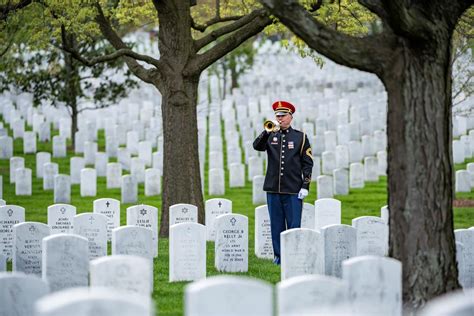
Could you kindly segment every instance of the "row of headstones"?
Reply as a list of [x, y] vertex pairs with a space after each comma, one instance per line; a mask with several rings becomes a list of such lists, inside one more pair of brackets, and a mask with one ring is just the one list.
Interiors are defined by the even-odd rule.
[[[366, 256], [345, 260], [343, 264], [343, 279], [319, 275], [309, 275], [291, 278], [277, 283], [275, 290], [271, 284], [257, 279], [233, 276], [217, 276], [191, 283], [185, 289], [185, 316], [210, 315], [253, 315], [257, 316], [274, 315], [285, 316], [308, 315], [385, 315], [398, 316], [403, 314], [402, 305], [402, 291], [401, 265], [399, 261], [389, 258]], [[444, 295], [429, 302], [417, 315], [424, 316], [448, 316], [471, 315], [474, 308], [473, 290], [465, 290]]]
[[[219, 271], [236, 272], [248, 271], [248, 220], [245, 216], [231, 213], [231, 202], [227, 200], [207, 201], [216, 207], [207, 210], [206, 217], [207, 227], [197, 223], [197, 208], [191, 205], [179, 204], [170, 208], [170, 281], [178, 280], [190, 273], [185, 269], [191, 267], [195, 273], [205, 273], [206, 240], [215, 240], [216, 267]], [[94, 202], [94, 213], [86, 213], [75, 215], [75, 207], [68, 205], [53, 205], [48, 208], [48, 225], [30, 222], [21, 224], [24, 220], [24, 208], [8, 205], [0, 208], [2, 231], [2, 252], [8, 257], [13, 257], [13, 270], [39, 274], [41, 270], [40, 257], [36, 251], [36, 261], [32, 260], [33, 254], [26, 248], [34, 245], [37, 252], [43, 238], [51, 233], [66, 233], [71, 232], [89, 238], [90, 258], [105, 256], [107, 252], [107, 240], [112, 239], [112, 249], [118, 248], [113, 236], [122, 232], [130, 233], [130, 229], [118, 228], [119, 218], [119, 202], [112, 199], [101, 199]], [[352, 257], [358, 253], [385, 255], [387, 246], [386, 224], [379, 218], [361, 218], [353, 221], [361, 235], [367, 235], [369, 230], [375, 238], [365, 238], [364, 241], [370, 239], [371, 246], [361, 239], [359, 250], [356, 246], [356, 232], [352, 241], [354, 247]], [[318, 200], [313, 208], [307, 203], [303, 214], [303, 226], [321, 228], [327, 224], [340, 223], [340, 202], [336, 200]], [[157, 208], [143, 205], [127, 208], [127, 224], [149, 227], [153, 232], [153, 244], [143, 242], [150, 248], [155, 248], [153, 252], [157, 256]], [[273, 254], [270, 235], [268, 209], [264, 206], [256, 209], [255, 250], [258, 257], [271, 258]], [[297, 240], [311, 243], [312, 238], [306, 239], [303, 231]], [[305, 243], [301, 246], [293, 245], [287, 248], [308, 250]], [[297, 259], [294, 266], [301, 267], [302, 263], [297, 261], [302, 259], [294, 255], [292, 260]], [[193, 225], [185, 227], [174, 225], [178, 223], [188, 223]], [[29, 258], [27, 266], [16, 266], [25, 262], [25, 257]], [[24, 235], [27, 230], [31, 235], [29, 240]], [[197, 260], [195, 265], [189, 264], [188, 260]], [[190, 247], [196, 254], [189, 256]], [[200, 247], [192, 247], [186, 243], [192, 243]], [[317, 265], [318, 272], [322, 268]], [[148, 239], [143, 236], [140, 240]], [[296, 269], [289, 266], [289, 270]], [[177, 261], [172, 264], [172, 259]], [[282, 277], [287, 274], [282, 272]]]
[[[97, 169], [85, 168], [84, 160], [80, 157], [75, 157], [71, 158], [71, 175], [59, 174], [59, 167], [58, 163], [44, 162], [50, 160], [49, 153], [38, 153], [36, 161], [36, 174], [37, 178], [43, 178], [43, 190], [54, 190], [54, 203], [70, 203], [71, 199], [71, 184], [80, 183], [80, 196], [97, 196]], [[122, 176], [122, 166], [118, 163], [107, 163], [106, 168], [106, 188], [122, 188], [122, 203], [136, 203], [138, 198], [138, 184], [144, 182], [145, 186], [145, 196], [153, 196], [161, 194], [161, 170], [154, 168], [146, 169], [142, 161], [136, 157], [138, 167], [132, 167], [131, 174]], [[12, 157], [10, 160], [10, 183], [15, 184], [15, 191], [16, 195], [32, 195], [32, 171], [28, 168], [24, 168], [24, 157]]]
[[467, 135], [462, 135], [459, 140], [455, 140], [452, 142], [453, 152], [453, 163], [463, 163], [467, 159], [472, 158], [474, 153], [474, 130], [470, 130]]
[[[103, 198], [93, 201], [93, 213], [83, 213], [76, 216], [76, 206], [65, 204], [57, 204], [49, 206], [47, 211], [48, 225], [37, 223], [42, 227], [48, 227], [48, 234], [67, 233], [75, 233], [81, 235], [87, 235], [91, 242], [91, 256], [101, 256], [107, 254], [107, 241], [112, 241], [112, 248], [114, 248], [114, 229], [121, 231], [120, 222], [120, 202], [114, 199]], [[127, 224], [152, 229], [152, 240], [145, 235], [139, 240], [149, 240], [149, 242], [142, 242], [150, 252], [157, 256], [158, 238], [158, 208], [147, 205], [135, 205], [127, 208]], [[25, 209], [15, 205], [0, 205], [0, 217], [1, 233], [0, 254], [3, 253], [7, 258], [11, 258], [14, 236], [13, 225], [25, 222]], [[232, 201], [224, 199], [211, 199], [206, 201], [205, 206], [207, 229], [207, 240], [214, 240], [215, 233], [214, 220], [218, 215], [232, 213]], [[175, 204], [169, 208], [169, 217], [170, 225], [183, 222], [197, 222], [198, 214], [197, 207], [190, 204]], [[129, 227], [126, 232], [130, 234]], [[139, 233], [133, 232], [134, 236]], [[39, 227], [38, 232], [42, 231]]]
[[[131, 118], [132, 114], [137, 112], [126, 110], [126, 113], [122, 113], [121, 107], [111, 107], [105, 111], [98, 111], [94, 117], [78, 117], [78, 130], [74, 135], [76, 142], [75, 153], [82, 153], [86, 141], [93, 142], [97, 140], [97, 133], [100, 128], [104, 128], [106, 132], [106, 144], [110, 151], [110, 155], [117, 151], [117, 147], [121, 145], [126, 145], [134, 153], [138, 153], [138, 141], [145, 140], [151, 143], [153, 147], [157, 147], [157, 141], [158, 137], [161, 133], [161, 116], [153, 116], [153, 111], [152, 104], [144, 104], [140, 114], [140, 118]], [[51, 122], [46, 119], [44, 115], [37, 113], [31, 114], [28, 108], [28, 113], [18, 110], [11, 103], [4, 105], [0, 104], [0, 111], [2, 111], [6, 122], [9, 123], [13, 131], [13, 139], [22, 138], [27, 143], [24, 147], [27, 152], [36, 152], [36, 134], [41, 142], [51, 141]], [[71, 139], [71, 118], [58, 115], [49, 118], [59, 131], [57, 138], [58, 149], [67, 139]], [[32, 128], [32, 131], [26, 131], [25, 127], [25, 123]], [[97, 125], [101, 122], [101, 126]]]
[[[353, 227], [341, 225], [341, 202], [333, 199], [321, 199], [314, 202], [314, 206], [308, 203], [304, 203], [300, 230], [285, 232], [282, 236], [282, 254], [285, 248], [292, 252], [288, 257], [288, 272], [282, 268], [282, 279], [298, 270], [317, 272], [327, 271], [321, 253], [334, 250], [331, 246], [323, 250], [325, 243], [321, 243], [322, 237], [317, 233], [327, 226], [334, 225], [341, 230], [340, 234], [347, 230], [346, 242], [352, 246], [343, 247], [350, 250], [351, 256], [360, 255], [386, 255], [388, 247], [388, 207], [381, 208], [381, 217], [365, 216], [353, 220]], [[197, 223], [197, 207], [189, 204], [178, 204], [170, 207], [170, 223], [171, 227], [178, 223], [193, 223], [196, 228], [186, 228], [187, 235], [193, 230], [193, 242], [200, 240], [204, 250], [201, 254], [193, 257], [199, 259], [196, 266], [204, 267], [199, 273], [205, 273], [205, 251], [205, 240], [216, 240], [216, 268], [221, 271], [247, 271], [248, 263], [248, 219], [244, 215], [232, 214], [232, 202], [224, 199], [213, 199], [206, 201], [206, 227]], [[91, 256], [99, 256], [107, 254], [107, 240], [111, 240], [114, 249], [113, 234], [114, 228], [119, 226], [120, 220], [120, 202], [113, 199], [99, 199], [94, 202], [94, 213], [85, 213], [75, 216], [75, 207], [68, 205], [53, 205], [48, 208], [48, 225], [53, 233], [61, 233], [74, 232], [85, 235], [91, 241]], [[474, 273], [472, 269], [474, 256], [474, 230], [456, 230], [460, 271], [460, 283], [468, 287], [474, 286]], [[267, 205], [255, 208], [255, 253], [257, 257], [269, 259], [273, 258], [269, 215]], [[152, 229], [152, 239], [144, 237], [140, 240], [148, 240], [154, 244], [143, 242], [149, 248], [155, 248], [153, 252], [157, 256], [157, 208], [145, 204], [127, 208], [127, 224], [141, 226]], [[2, 245], [3, 251], [8, 257], [15, 239], [13, 225], [24, 221], [24, 208], [9, 205], [1, 207]], [[173, 246], [170, 238], [170, 255], [176, 247]], [[286, 266], [286, 260], [283, 253], [282, 266]], [[185, 267], [193, 266], [186, 263], [189, 258], [185, 256]], [[184, 250], [189, 249], [189, 245], [183, 244]], [[74, 225], [76, 216], [79, 226]], [[313, 258], [307, 255], [312, 252]], [[337, 263], [329, 266], [336, 267]]]
[[[264, 281], [247, 277], [229, 276], [215, 276], [186, 285], [184, 301], [184, 316], [213, 315], [245, 315], [266, 316], [277, 315], [281, 316], [300, 315], [402, 315], [402, 294], [401, 264], [396, 259], [365, 256], [346, 260], [343, 264], [343, 279], [318, 275], [301, 276], [281, 281], [275, 287]], [[40, 316], [67, 315], [72, 316], [101, 315], [130, 316], [153, 316], [153, 310], [150, 297], [116, 289], [124, 285], [120, 278], [102, 287], [95, 286], [69, 289], [51, 293], [47, 284], [39, 278], [18, 273], [0, 273], [0, 306], [5, 315], [29, 316], [33, 315]], [[471, 315], [474, 308], [474, 289], [447, 293], [432, 300], [417, 314], [421, 316], [448, 316]], [[121, 278], [125, 274], [123, 267], [114, 267]], [[128, 272], [140, 271], [134, 265]], [[110, 271], [102, 270], [107, 277]], [[91, 264], [91, 277], [93, 269]]]
[[151, 316], [153, 311], [151, 296], [153, 289], [153, 266], [152, 261], [141, 257], [130, 255], [116, 255], [95, 259], [89, 262], [87, 254], [88, 250], [88, 242], [86, 238], [75, 235], [60, 234], [43, 238], [43, 259], [44, 267], [42, 275], [38, 276], [25, 274], [21, 272], [0, 272], [0, 315], [32, 316], [75, 315], [125, 315], [129, 316], [136, 315]]
[[[364, 158], [364, 164], [360, 163], [351, 163], [349, 169], [341, 168], [336, 168], [331, 171], [333, 175], [320, 175], [319, 157], [314, 157], [314, 161], [312, 177], [317, 184], [317, 192], [316, 194], [318, 199], [325, 198], [331, 198], [335, 195], [349, 195], [349, 189], [365, 188], [365, 182], [379, 182], [379, 175], [385, 175], [386, 165], [386, 152], [380, 152], [379, 158], [371, 157]], [[265, 176], [261, 175], [257, 175], [253, 177], [253, 204], [258, 204], [265, 203], [266, 199], [266, 195], [262, 188]]]

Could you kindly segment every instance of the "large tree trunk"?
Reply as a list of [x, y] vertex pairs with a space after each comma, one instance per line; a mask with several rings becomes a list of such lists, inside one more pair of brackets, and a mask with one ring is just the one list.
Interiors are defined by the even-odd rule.
[[427, 300], [458, 287], [452, 212], [453, 190], [453, 181], [451, 101], [450, 34], [437, 34], [436, 40], [426, 44], [414, 43], [407, 40], [400, 40], [400, 44], [383, 78], [388, 94], [388, 182], [390, 221], [390, 255], [403, 263], [403, 299], [406, 309], [416, 309], [423, 305]]
[[[79, 79], [79, 72], [78, 68], [76, 64], [76, 60], [70, 54], [63, 50], [64, 57], [66, 78], [65, 79], [65, 89], [64, 94], [66, 106], [70, 109], [71, 123], [71, 137], [72, 147], [75, 148], [75, 134], [78, 128], [78, 114], [77, 101], [79, 93], [80, 86]], [[73, 35], [64, 33], [63, 39], [68, 41], [67, 45], [74, 48], [77, 46], [75, 39]]]
[[163, 97], [162, 107], [163, 119], [164, 145], [163, 185], [162, 208], [162, 214], [160, 228], [160, 236], [167, 237], [169, 230], [169, 207], [174, 204], [183, 203], [195, 204], [198, 208], [198, 222], [203, 223], [204, 206], [199, 163], [198, 148], [197, 105], [197, 96], [199, 77], [194, 78], [185, 78], [180, 82], [176, 82], [174, 87], [183, 87], [179, 91], [162, 91]]
[[204, 205], [200, 176], [198, 148], [197, 111], [197, 95], [200, 72], [190, 76], [184, 74], [186, 65], [194, 54], [194, 42], [190, 30], [191, 23], [189, 3], [185, 1], [154, 1], [160, 22], [159, 35], [160, 60], [165, 66], [163, 70], [163, 81], [157, 85], [162, 95], [162, 109], [164, 140], [163, 184], [162, 207], [162, 213], [160, 227], [160, 236], [167, 237], [169, 232], [169, 207], [174, 204], [181, 203], [188, 203], [198, 206], [198, 221], [203, 224]]

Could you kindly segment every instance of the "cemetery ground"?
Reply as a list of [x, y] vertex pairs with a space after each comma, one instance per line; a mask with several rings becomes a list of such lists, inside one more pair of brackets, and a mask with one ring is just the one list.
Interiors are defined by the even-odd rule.
[[[254, 255], [254, 213], [256, 205], [252, 205], [252, 182], [246, 181], [245, 187], [230, 189], [228, 183], [228, 172], [226, 168], [226, 195], [221, 197], [231, 200], [233, 204], [232, 208], [234, 213], [245, 215], [249, 217], [249, 272], [239, 274], [260, 279], [274, 284], [280, 281], [280, 269], [269, 260], [259, 259]], [[188, 282], [168, 283], [168, 239], [159, 238], [159, 246], [158, 257], [154, 259], [154, 289], [153, 296], [156, 306], [156, 311], [161, 315], [178, 315], [183, 314], [183, 307], [184, 289]], [[380, 208], [387, 204], [386, 177], [381, 177], [378, 182], [366, 182], [364, 189], [350, 189], [350, 195], [334, 197], [342, 202], [342, 223], [350, 225], [353, 218], [360, 216], [380, 216]], [[15, 185], [9, 183], [9, 159], [0, 160], [0, 174], [3, 178], [3, 198], [9, 204], [19, 205], [25, 208], [26, 221], [47, 222], [47, 207], [53, 204], [53, 191], [43, 191], [43, 181], [32, 176], [32, 196], [15, 196]], [[121, 199], [121, 189], [106, 189], [106, 177], [97, 177], [97, 197], [80, 197], [80, 185], [71, 185], [71, 204], [77, 208], [77, 213], [92, 212], [93, 200], [100, 198], [110, 198]], [[474, 206], [454, 208], [454, 229], [474, 227]], [[25, 158], [25, 167], [35, 171], [35, 154], [23, 154], [23, 139], [15, 139], [14, 144], [14, 156], [20, 156]], [[160, 217], [161, 213], [161, 196], [146, 197], [144, 193], [144, 184], [139, 184], [138, 204], [146, 204], [158, 207]], [[70, 159], [73, 155], [73, 150], [68, 139], [68, 155], [64, 158], [51, 158], [52, 162], [58, 163], [60, 174], [69, 174], [69, 167]], [[207, 276], [221, 274], [214, 267], [214, 242], [207, 242]], [[310, 193], [305, 202], [313, 204], [316, 198], [316, 184], [313, 182], [310, 188]], [[37, 142], [37, 152], [43, 151], [52, 152], [52, 143]], [[469, 200], [474, 201], [474, 193], [456, 193], [456, 200]], [[126, 225], [126, 208], [134, 204], [121, 204], [121, 225]], [[205, 200], [215, 196], [208, 196], [207, 162], [206, 160], [204, 186]], [[98, 143], [99, 151], [104, 151], [105, 143], [103, 131], [99, 131]], [[455, 166], [456, 170], [466, 169], [466, 164], [474, 161], [471, 159]], [[51, 137], [56, 135], [58, 131], [53, 130]], [[108, 162], [116, 162], [115, 158], [110, 158]], [[223, 156], [226, 162], [226, 151]], [[111, 248], [109, 243], [109, 255]]]

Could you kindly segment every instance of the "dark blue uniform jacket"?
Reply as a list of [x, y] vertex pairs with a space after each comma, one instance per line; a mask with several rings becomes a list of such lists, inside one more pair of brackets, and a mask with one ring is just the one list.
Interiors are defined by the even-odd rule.
[[313, 164], [311, 148], [307, 135], [290, 127], [288, 129], [270, 133], [263, 131], [255, 140], [253, 144], [254, 149], [260, 151], [267, 151], [268, 159], [267, 170], [264, 185], [264, 191], [275, 193], [290, 194], [297, 194], [301, 188], [309, 189]]

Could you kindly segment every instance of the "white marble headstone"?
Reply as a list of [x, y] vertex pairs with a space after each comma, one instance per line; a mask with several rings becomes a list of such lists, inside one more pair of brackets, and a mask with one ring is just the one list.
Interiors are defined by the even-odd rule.
[[345, 260], [356, 256], [356, 252], [357, 248], [356, 243], [356, 229], [347, 225], [330, 225], [321, 229], [321, 233], [324, 241], [324, 252], [325, 274], [331, 276], [342, 277], [342, 262]]
[[51, 234], [68, 233], [73, 233], [73, 219], [76, 214], [76, 207], [72, 205], [66, 204], [55, 204], [48, 207], [47, 211], [48, 225], [51, 229]]
[[45, 163], [51, 162], [51, 154], [48, 152], [38, 152], [36, 155], [36, 176], [38, 179], [42, 179], [43, 177], [43, 167]]
[[59, 173], [59, 167], [57, 163], [45, 163], [43, 166], [43, 190], [54, 190], [54, 180], [55, 176]]
[[216, 231], [215, 244], [215, 266], [218, 271], [229, 272], [248, 272], [248, 219], [246, 216], [238, 214], [225, 214], [218, 216], [215, 220], [215, 227]]
[[333, 170], [333, 193], [336, 195], [348, 195], [349, 193], [349, 172], [345, 169], [337, 169]]
[[101, 214], [107, 216], [107, 240], [110, 241], [112, 234], [112, 230], [120, 226], [120, 201], [110, 198], [103, 198], [93, 201], [93, 213]]
[[364, 167], [362, 163], [356, 162], [358, 163], [352, 163], [350, 164], [349, 177], [349, 184], [350, 188], [364, 188], [365, 183], [364, 182]]
[[48, 285], [41, 279], [33, 275], [28, 275], [18, 272], [10, 273], [4, 272], [0, 272], [0, 312], [2, 316], [28, 316], [35, 315], [34, 310], [34, 305], [37, 300], [49, 293]]
[[58, 158], [62, 157], [66, 157], [66, 139], [60, 136], [53, 136], [53, 157]]
[[0, 159], [8, 159], [12, 157], [13, 155], [13, 140], [11, 137], [7, 136], [0, 136]]
[[281, 281], [296, 276], [311, 274], [324, 274], [324, 255], [321, 234], [317, 231], [305, 228], [297, 228], [284, 231], [280, 234], [281, 246]]
[[303, 203], [302, 213], [301, 220], [301, 228], [315, 229], [315, 210], [314, 205], [313, 205], [309, 203]]
[[147, 227], [131, 226], [122, 226], [112, 230], [112, 255], [131, 255], [140, 256], [149, 259], [153, 259], [154, 255], [153, 235], [153, 231]]
[[244, 187], [245, 185], [245, 165], [241, 163], [231, 163], [229, 166], [229, 187], [231, 188], [240, 187]]
[[20, 168], [24, 168], [24, 162], [25, 162], [23, 157], [11, 157], [10, 160], [10, 168], [9, 166], [10, 172], [10, 184], [11, 184], [15, 183], [16, 177], [16, 170]]
[[462, 248], [460, 252], [460, 257], [462, 258], [461, 263], [458, 268], [459, 270], [459, 277], [458, 275], [459, 282], [464, 289], [474, 288], [474, 229], [458, 229], [454, 230], [456, 242], [462, 243]]
[[99, 315], [130, 316], [149, 316], [154, 315], [150, 297], [133, 293], [125, 293], [108, 288], [98, 287], [82, 287], [63, 291], [46, 296], [38, 301], [35, 306], [36, 313], [35, 316], [53, 316], [66, 315], [70, 316]]
[[107, 255], [107, 218], [105, 215], [94, 213], [81, 213], [83, 214], [76, 215], [73, 220], [73, 233], [86, 238], [87, 238], [89, 242], [89, 257], [92, 261], [92, 259]]
[[0, 206], [0, 252], [8, 258], [10, 259], [12, 258], [13, 236], [13, 225], [24, 222], [25, 220], [25, 209], [22, 207], [14, 205], [6, 205], [4, 206]]
[[334, 194], [333, 191], [333, 180], [332, 176], [323, 175], [317, 177], [317, 198], [319, 199], [328, 198], [332, 198]]
[[352, 226], [357, 229], [357, 256], [369, 255], [380, 256], [386, 256], [388, 253], [388, 227], [382, 218], [373, 216], [363, 216], [352, 219]]
[[81, 197], [96, 196], [97, 192], [97, 177], [96, 170], [94, 169], [89, 168], [85, 168], [81, 170], [81, 178], [80, 191]]
[[310, 315], [314, 316], [337, 315], [349, 315], [350, 311], [348, 307], [348, 284], [343, 280], [333, 277], [321, 275], [305, 275], [283, 280], [277, 284], [276, 288], [278, 315], [284, 316]]
[[195, 281], [206, 277], [206, 230], [205, 226], [197, 223], [188, 223], [190, 222], [171, 225], [169, 232], [169, 282], [180, 281]]
[[127, 204], [136, 203], [138, 199], [138, 185], [133, 176], [129, 175], [124, 175], [123, 177], [122, 175], [121, 188], [121, 201], [123, 204]]
[[127, 219], [126, 221], [127, 225], [131, 225], [143, 227], [151, 229], [153, 232], [153, 241], [154, 257], [158, 256], [158, 209], [155, 207], [149, 205], [145, 205], [140, 205], [132, 206], [127, 208]]
[[152, 293], [153, 270], [152, 261], [141, 257], [130, 255], [112, 255], [95, 259], [90, 262], [90, 286], [94, 287], [98, 286], [111, 288], [125, 292], [136, 293], [147, 296]]
[[255, 248], [255, 254], [258, 258], [269, 259], [273, 259], [274, 255], [272, 241], [270, 220], [269, 213], [267, 205], [263, 205], [255, 208]]
[[28, 168], [17, 168], [15, 174], [16, 178], [15, 183], [15, 194], [18, 196], [31, 196], [32, 194], [32, 170]]
[[185, 315], [190, 316], [208, 315], [211, 316], [225, 315], [232, 316], [242, 315], [257, 316], [269, 316], [273, 315], [273, 289], [271, 285], [265, 282], [253, 278], [225, 275], [211, 277], [207, 279], [191, 283], [185, 288]]
[[315, 209], [315, 229], [318, 230], [328, 225], [339, 224], [341, 223], [341, 202], [338, 200], [330, 198], [320, 199], [316, 200], [314, 205]]
[[225, 180], [224, 169], [220, 168], [209, 169], [209, 195], [214, 195], [216, 196], [225, 195]]
[[170, 206], [169, 211], [169, 225], [179, 224], [185, 222], [193, 222], [198, 223], [198, 211], [197, 206], [189, 204], [181, 203]]
[[161, 194], [161, 173], [159, 169], [150, 168], [145, 170], [145, 196], [156, 196]]
[[68, 175], [61, 174], [57, 174], [54, 179], [54, 203], [70, 203], [71, 201], [71, 183], [70, 176]]
[[391, 258], [372, 256], [362, 256], [360, 257], [352, 258], [343, 262], [343, 278], [349, 285], [349, 295], [352, 312], [358, 315], [377, 315], [402, 316], [402, 266], [400, 261]]
[[121, 188], [122, 174], [122, 168], [120, 164], [118, 163], [108, 163], [107, 166], [107, 172], [106, 177], [107, 185], [106, 183], [107, 189], [116, 188]]
[[68, 234], [55, 234], [43, 239], [42, 266], [42, 278], [49, 284], [51, 292], [60, 291], [64, 289], [72, 287], [88, 286], [89, 260], [89, 247], [87, 239], [78, 235]]
[[262, 175], [258, 175], [253, 178], [252, 189], [252, 201], [254, 205], [264, 204], [268, 201], [266, 201], [267, 196], [265, 191], [263, 189], [265, 178], [266, 177]]
[[27, 274], [34, 274], [41, 278], [42, 270], [42, 239], [50, 235], [50, 228], [46, 224], [34, 222], [25, 222], [13, 225], [13, 231], [14, 239], [13, 237], [12, 268], [13, 271], [23, 272]]
[[215, 241], [215, 229], [214, 224], [216, 217], [220, 215], [232, 213], [232, 201], [225, 199], [216, 198], [210, 199], [205, 201], [205, 223], [207, 231], [207, 241]]
[[85, 159], [82, 157], [72, 157], [70, 160], [70, 169], [71, 183], [74, 184], [80, 184], [81, 182], [81, 170], [85, 168]]

